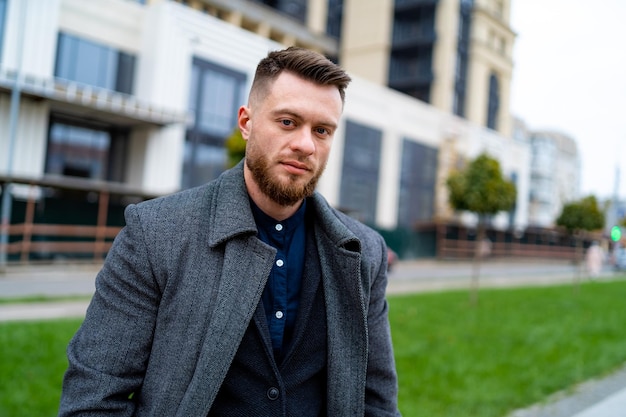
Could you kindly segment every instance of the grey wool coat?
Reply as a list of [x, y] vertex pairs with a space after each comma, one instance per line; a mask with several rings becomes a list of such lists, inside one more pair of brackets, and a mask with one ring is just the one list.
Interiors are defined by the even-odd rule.
[[[214, 181], [202, 186], [128, 207], [125, 212], [126, 226], [118, 235], [96, 280], [96, 290], [83, 323], [69, 344], [67, 351], [69, 366], [64, 378], [59, 416], [122, 416], [203, 417], [207, 415], [259, 302], [275, 257], [275, 250], [259, 240], [243, 177], [242, 163]], [[386, 246], [379, 234], [332, 208], [317, 192], [306, 204], [315, 214], [314, 232], [321, 269], [327, 320], [327, 411], [329, 416], [397, 416], [397, 383], [385, 300], [386, 278]]]

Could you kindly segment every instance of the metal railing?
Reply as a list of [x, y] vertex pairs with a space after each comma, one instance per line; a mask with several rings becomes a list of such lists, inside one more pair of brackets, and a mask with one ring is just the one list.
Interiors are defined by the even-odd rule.
[[[14, 215], [21, 221], [0, 225], [0, 233], [8, 237], [6, 244], [0, 243], [0, 251], [9, 262], [30, 263], [37, 259], [45, 259], [55, 255], [69, 260], [90, 258], [95, 262], [100, 262], [109, 250], [113, 240], [123, 225], [111, 225], [109, 221], [110, 201], [112, 196], [121, 198], [127, 203], [138, 202], [159, 196], [120, 184], [68, 177], [50, 176], [39, 178], [27, 178], [0, 176], [0, 184], [4, 193], [11, 183], [11, 189], [19, 188], [18, 197], [26, 203], [24, 209]], [[41, 212], [46, 210], [45, 204], [37, 205], [44, 200], [42, 190], [47, 190], [59, 194], [58, 200], [63, 200], [63, 192], [95, 201], [97, 198], [96, 221], [92, 224], [70, 223], [51, 223], [36, 221], [36, 210]], [[65, 217], [71, 220], [77, 218], [79, 213], [68, 212]]]

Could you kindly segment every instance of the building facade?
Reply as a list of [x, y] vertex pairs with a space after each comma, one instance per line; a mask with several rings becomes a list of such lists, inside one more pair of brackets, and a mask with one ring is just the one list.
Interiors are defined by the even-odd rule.
[[[381, 85], [385, 85], [477, 124], [497, 131], [505, 136], [511, 135], [509, 101], [513, 67], [512, 58], [515, 35], [510, 26], [510, 0], [252, 0], [248, 1], [202, 0], [178, 0], [195, 9], [214, 16], [281, 43], [296, 44], [317, 50], [339, 61], [350, 73]], [[277, 11], [282, 17], [278, 18], [269, 11]], [[155, 3], [162, 0], [146, 0]]]
[[543, 227], [553, 227], [565, 204], [580, 199], [580, 158], [576, 142], [568, 136], [558, 132], [550, 131], [535, 131], [530, 133], [529, 137], [531, 148], [531, 177], [529, 207], [529, 225]]
[[[318, 187], [332, 205], [347, 210], [365, 222], [386, 230], [455, 217], [446, 204], [445, 178], [458, 163], [485, 151], [500, 160], [504, 173], [519, 187], [516, 211], [501, 214], [495, 222], [501, 228], [526, 226], [530, 170], [530, 146], [459, 114], [440, 104], [438, 83], [432, 83], [427, 101], [387, 83], [388, 72], [378, 81], [357, 70], [366, 68], [345, 50], [355, 35], [351, 31], [366, 31], [376, 25], [351, 20], [360, 8], [375, 8], [386, 1], [263, 1], [222, 0], [177, 2], [162, 0], [135, 1], [125, 0], [0, 0], [0, 127], [0, 150], [0, 175], [30, 178], [81, 178], [97, 182], [117, 183], [159, 196], [210, 181], [226, 168], [225, 140], [235, 129], [237, 108], [245, 102], [257, 62], [271, 50], [294, 44], [318, 50], [344, 63], [355, 79], [348, 89], [343, 118], [326, 171]], [[405, 3], [434, 4], [440, 16], [456, 2], [404, 2], [388, 3], [388, 15], [400, 18], [397, 7]], [[487, 54], [469, 42], [467, 97], [474, 74], [471, 56]], [[505, 81], [499, 81], [499, 111], [508, 111]], [[471, 8], [472, 22], [487, 11], [477, 6]], [[391, 37], [393, 19], [381, 24]], [[455, 92], [454, 76], [448, 80], [451, 95]], [[22, 198], [18, 186], [12, 197]], [[506, 24], [499, 29], [510, 36]], [[488, 92], [482, 99], [486, 109]], [[507, 22], [505, 7], [502, 21]]]

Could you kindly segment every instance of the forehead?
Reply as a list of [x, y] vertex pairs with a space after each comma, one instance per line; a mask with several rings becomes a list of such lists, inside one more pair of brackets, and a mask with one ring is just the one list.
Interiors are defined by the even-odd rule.
[[269, 88], [266, 97], [263, 98], [264, 104], [273, 107], [292, 107], [305, 108], [319, 112], [333, 114], [338, 119], [342, 111], [343, 105], [339, 91], [336, 85], [321, 85], [298, 76], [298, 75], [288, 72], [282, 72], [273, 82]]

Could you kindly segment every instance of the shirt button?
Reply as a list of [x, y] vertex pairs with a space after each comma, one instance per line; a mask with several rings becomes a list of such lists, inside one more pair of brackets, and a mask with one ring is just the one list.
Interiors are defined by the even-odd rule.
[[282, 311], [276, 311], [275, 315], [277, 319], [281, 319], [283, 316], [284, 315]]
[[279, 267], [282, 267], [284, 265], [284, 261], [280, 259], [276, 261], [276, 265]]
[[267, 390], [267, 398], [273, 401], [279, 398], [279, 392], [278, 388], [274, 387], [272, 387]]
[[282, 231], [283, 227], [282, 224], [277, 224], [276, 223], [275, 228], [277, 231]]

